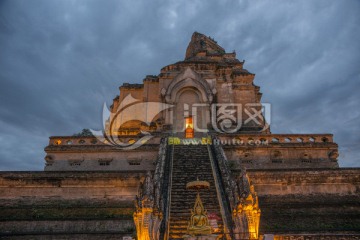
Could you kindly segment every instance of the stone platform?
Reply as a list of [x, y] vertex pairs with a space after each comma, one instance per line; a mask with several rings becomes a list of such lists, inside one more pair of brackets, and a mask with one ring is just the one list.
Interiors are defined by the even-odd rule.
[[[133, 203], [140, 181], [145, 177], [145, 172], [133, 172], [0, 172], [0, 237], [15, 234], [19, 237], [49, 235], [55, 237], [65, 233], [70, 234], [111, 234], [130, 235], [135, 232], [132, 217], [134, 209]], [[304, 169], [292, 170], [249, 170], [248, 173], [253, 182], [259, 197], [261, 212], [260, 234], [267, 233], [289, 235], [297, 233], [317, 234], [321, 232], [328, 234], [359, 234], [360, 224], [360, 169], [356, 168], [328, 169], [308, 170]], [[105, 228], [110, 221], [112, 228]], [[85, 227], [93, 224], [93, 228]], [[43, 226], [55, 226], [51, 228]]]

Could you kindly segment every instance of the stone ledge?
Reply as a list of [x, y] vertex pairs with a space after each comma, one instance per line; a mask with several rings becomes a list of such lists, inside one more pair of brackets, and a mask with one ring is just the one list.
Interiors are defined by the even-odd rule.
[[0, 236], [25, 235], [37, 234], [41, 235], [46, 234], [56, 234], [54, 235], [63, 234], [84, 234], [99, 233], [97, 234], [106, 233], [120, 233], [124, 234], [125, 233], [130, 234], [134, 232], [134, 224], [132, 220], [88, 220], [54, 221], [49, 221], [11, 221], [1, 222], [0, 227]]

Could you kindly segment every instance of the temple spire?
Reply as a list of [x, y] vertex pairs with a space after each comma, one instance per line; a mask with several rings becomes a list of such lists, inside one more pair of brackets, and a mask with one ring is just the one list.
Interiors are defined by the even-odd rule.
[[196, 32], [194, 32], [191, 38], [191, 40], [187, 48], [186, 53], [185, 60], [189, 59], [193, 57], [197, 56], [197, 54], [202, 52], [206, 55], [217, 55], [221, 54], [221, 55], [225, 53], [225, 49], [220, 46], [219, 46], [215, 40], [200, 33]]

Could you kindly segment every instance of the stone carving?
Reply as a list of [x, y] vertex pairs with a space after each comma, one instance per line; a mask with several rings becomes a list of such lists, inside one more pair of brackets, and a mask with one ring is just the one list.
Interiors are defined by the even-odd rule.
[[162, 139], [159, 151], [158, 158], [156, 162], [155, 172], [153, 177], [150, 171], [147, 172], [144, 181], [140, 185], [138, 194], [136, 197], [135, 204], [136, 210], [134, 214], [134, 221], [136, 226], [136, 230], [138, 239], [151, 240], [155, 240], [159, 239], [160, 235], [160, 229], [163, 218], [163, 214], [164, 210], [161, 196], [161, 192], [162, 184], [161, 179], [163, 179], [164, 171], [164, 167], [166, 158], [166, 154], [165, 154], [167, 143], [166, 139]]
[[241, 198], [245, 198], [249, 195], [250, 191], [250, 181], [248, 176], [246, 172], [246, 168], [242, 168], [241, 173], [238, 177], [236, 183], [237, 190], [236, 188], [236, 190]]
[[198, 192], [195, 202], [193, 210], [191, 210], [192, 215], [191, 216], [190, 222], [187, 230], [190, 235], [202, 235], [211, 234], [211, 227], [208, 220], [207, 213], [203, 206], [199, 193]]
[[184, 88], [188, 87], [198, 89], [201, 94], [202, 102], [207, 103], [211, 103], [213, 100], [213, 94], [211, 89], [207, 81], [203, 80], [196, 72], [189, 67], [187, 67], [187, 68], [177, 75], [168, 87], [164, 95], [165, 97], [166, 102], [172, 104], [176, 102], [176, 96], [179, 91]]
[[159, 239], [159, 231], [162, 218], [162, 213], [156, 208], [154, 208], [154, 182], [150, 170], [146, 175], [144, 182], [140, 186], [138, 195], [136, 197], [135, 204], [136, 210], [134, 214], [134, 221], [136, 226], [137, 236], [139, 239], [150, 240], [154, 240]]
[[308, 154], [310, 153], [304, 152], [303, 153], [301, 157], [301, 159], [306, 160], [310, 159], [312, 157]]
[[240, 239], [257, 239], [259, 231], [260, 215], [261, 212], [258, 205], [258, 198], [253, 185], [251, 184], [245, 168], [242, 169], [240, 174], [236, 180], [232, 177], [231, 172], [226, 163], [227, 161], [225, 154], [221, 146], [215, 145], [214, 147], [216, 156], [223, 178], [223, 182], [226, 194], [228, 198], [230, 207], [232, 210], [232, 222], [231, 227], [233, 238]]
[[336, 150], [331, 150], [333, 151], [329, 152], [329, 158], [332, 160], [337, 160], [337, 159], [339, 155], [338, 151]]
[[258, 198], [253, 185], [251, 185], [250, 181], [245, 169], [242, 169], [241, 173], [237, 180], [237, 190], [239, 198], [237, 202], [237, 207], [233, 211], [233, 215], [235, 226], [235, 235], [237, 239], [258, 239], [260, 218], [260, 214], [261, 212], [258, 203]]
[[[229, 201], [231, 209], [233, 209], [235, 202], [235, 183], [232, 178], [230, 169], [227, 166], [229, 165], [227, 164], [228, 160], [221, 146], [216, 144], [214, 146], [216, 158], [218, 160], [221, 173], [223, 177], [224, 185], [225, 189], [224, 189], [227, 194]], [[216, 139], [217, 138], [213, 139], [216, 140]]]
[[274, 151], [272, 151], [271, 156], [272, 159], [282, 159], [283, 157], [282, 153], [280, 151], [276, 150]]

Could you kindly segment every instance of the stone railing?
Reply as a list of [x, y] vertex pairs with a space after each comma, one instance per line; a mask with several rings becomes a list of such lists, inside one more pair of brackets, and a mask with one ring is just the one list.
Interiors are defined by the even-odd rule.
[[[51, 136], [49, 140], [49, 146], [71, 146], [102, 145], [107, 145], [108, 141], [107, 140], [103, 141], [101, 141], [97, 138], [93, 136]], [[136, 136], [123, 136], [125, 137], [119, 136], [115, 136], [118, 138], [124, 143], [130, 143], [130, 144], [137, 141], [140, 137]], [[160, 144], [160, 142], [161, 138], [157, 137], [153, 137], [153, 138], [147, 141], [146, 144]]]
[[290, 234], [278, 235], [266, 234], [260, 239], [265, 240], [320, 240], [318, 239], [325, 240], [339, 240], [337, 239], [346, 240], [359, 240], [360, 238], [360, 234]]
[[167, 144], [167, 140], [168, 139], [165, 138], [161, 139], [160, 149], [159, 147], [158, 157], [156, 162], [156, 166], [154, 175], [155, 199], [155, 207], [162, 211], [164, 210], [162, 205], [161, 207], [161, 203], [163, 188], [163, 182], [165, 171], [164, 173], [165, 169], [167, 154], [166, 156]]
[[[222, 145], [259, 145], [265, 142], [269, 144], [302, 144], [309, 143], [320, 144], [333, 143], [333, 134], [219, 134], [219, 139]], [[106, 145], [107, 141], [103, 142], [93, 136], [52, 136], [49, 141], [49, 145], [69, 145], [67, 146], [76, 145]], [[131, 143], [135, 141], [141, 137], [138, 136], [115, 136], [125, 143]], [[160, 144], [160, 137], [155, 136], [146, 143], [148, 144]]]
[[168, 176], [172, 174], [169, 171], [168, 161], [169, 157], [167, 143], [167, 139], [163, 138], [160, 142], [161, 142], [159, 150], [154, 175], [149, 171], [143, 182], [139, 188], [139, 192], [136, 198], [135, 204], [136, 210], [134, 214], [134, 221], [136, 226], [137, 236], [140, 239], [163, 239], [163, 229], [167, 222], [169, 201], [168, 200], [168, 192], [169, 180]]
[[[242, 144], [255, 145], [259, 145], [265, 142], [271, 144], [294, 144], [315, 143], [319, 143], [324, 144], [329, 143], [333, 143], [333, 134], [223, 134], [219, 136], [219, 140], [223, 142], [229, 144], [236, 144], [240, 145]], [[226, 145], [225, 143], [221, 145]]]
[[[210, 150], [210, 159], [212, 162], [215, 180], [218, 186], [218, 192], [220, 192], [223, 212], [226, 219], [225, 223], [227, 229], [225, 229], [227, 238], [232, 239], [258, 239], [260, 218], [260, 211], [258, 202], [258, 198], [253, 186], [250, 181], [245, 169], [242, 169], [242, 174], [235, 179], [232, 175], [232, 173], [228, 165], [228, 161], [221, 145], [217, 144], [207, 145]], [[212, 138], [212, 142], [220, 140], [214, 136]]]
[[166, 156], [164, 159], [165, 163], [164, 168], [164, 174], [162, 180], [162, 199], [163, 219], [162, 224], [160, 227], [160, 238], [158, 239], [168, 239], [169, 231], [169, 225], [171, 197], [172, 180], [173, 158], [173, 152], [174, 146], [170, 146], [167, 144], [168, 140], [167, 138], [163, 138], [166, 143]]
[[[218, 186], [218, 190], [221, 196], [222, 210], [225, 217], [225, 226], [226, 226], [225, 230], [229, 236], [225, 239], [233, 239], [234, 237], [233, 231], [234, 225], [232, 218], [232, 210], [235, 206], [234, 201], [235, 203], [234, 194], [232, 188], [232, 181], [231, 172], [227, 165], [227, 160], [224, 152], [220, 145], [207, 145], [210, 153], [210, 159], [212, 163], [214, 174], [214, 176]], [[213, 140], [217, 138], [212, 137]]]

